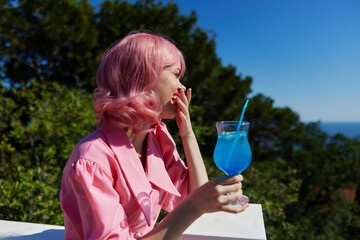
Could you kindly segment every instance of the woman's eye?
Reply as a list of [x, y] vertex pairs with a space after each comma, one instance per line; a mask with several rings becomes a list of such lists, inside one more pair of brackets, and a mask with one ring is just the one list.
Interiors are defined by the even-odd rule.
[[180, 77], [180, 73], [174, 73], [174, 74], [178, 79]]

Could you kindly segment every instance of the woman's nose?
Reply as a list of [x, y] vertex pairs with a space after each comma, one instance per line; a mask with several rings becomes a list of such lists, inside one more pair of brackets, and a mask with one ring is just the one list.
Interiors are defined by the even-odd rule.
[[186, 91], [186, 87], [180, 83], [179, 88], [178, 86], [178, 90], [186, 92], [184, 91]]

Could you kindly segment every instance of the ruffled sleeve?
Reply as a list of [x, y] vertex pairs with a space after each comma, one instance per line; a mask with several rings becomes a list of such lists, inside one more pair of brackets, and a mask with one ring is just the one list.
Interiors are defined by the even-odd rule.
[[183, 161], [180, 157], [177, 151], [175, 142], [170, 134], [167, 129], [165, 124], [161, 122], [157, 125], [156, 134], [158, 139], [164, 162], [166, 168], [170, 178], [174, 185], [177, 189], [181, 196], [177, 196], [170, 194], [167, 195], [164, 202], [163, 207], [166, 211], [171, 212], [185, 197], [189, 195], [190, 191], [189, 184], [189, 176], [188, 169]]
[[61, 206], [66, 216], [65, 221], [66, 232], [65, 239], [134, 239], [133, 235], [130, 231], [126, 216], [123, 208], [120, 202], [119, 195], [113, 187], [114, 181], [110, 172], [106, 171], [99, 164], [86, 159], [80, 159], [68, 166], [64, 170], [64, 174], [60, 196]]

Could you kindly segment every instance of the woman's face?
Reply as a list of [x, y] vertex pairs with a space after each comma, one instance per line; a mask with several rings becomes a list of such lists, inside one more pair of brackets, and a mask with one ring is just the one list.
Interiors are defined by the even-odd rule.
[[160, 75], [159, 81], [155, 87], [154, 86], [154, 90], [159, 96], [160, 100], [162, 104], [162, 111], [160, 114], [160, 118], [171, 119], [176, 116], [177, 108], [175, 101], [173, 99], [174, 96], [179, 96], [178, 94], [180, 90], [186, 91], [185, 86], [181, 84], [179, 79], [181, 71], [181, 66], [179, 61], [176, 65], [171, 66], [164, 68]]

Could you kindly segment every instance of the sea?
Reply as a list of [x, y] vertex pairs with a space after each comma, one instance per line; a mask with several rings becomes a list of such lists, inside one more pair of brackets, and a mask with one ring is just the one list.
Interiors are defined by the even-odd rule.
[[320, 128], [329, 135], [331, 136], [335, 135], [339, 133], [342, 134], [347, 137], [351, 138], [360, 137], [360, 122], [320, 122]]

